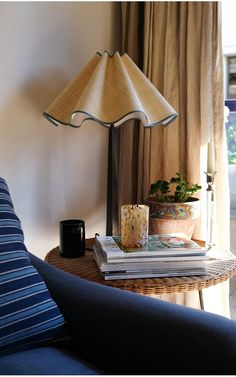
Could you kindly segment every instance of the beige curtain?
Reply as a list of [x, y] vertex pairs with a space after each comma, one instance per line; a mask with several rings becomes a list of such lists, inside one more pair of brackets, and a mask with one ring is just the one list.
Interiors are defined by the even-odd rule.
[[161, 2], [146, 2], [141, 5], [137, 2], [121, 3], [122, 15], [122, 50], [130, 55], [153, 83], [179, 114], [178, 118], [166, 128], [159, 126], [149, 129], [144, 129], [140, 124], [137, 128], [130, 124], [120, 129], [119, 176], [119, 205], [133, 201], [141, 201], [146, 198], [149, 190], [150, 184], [157, 179], [168, 179], [178, 171], [184, 172], [188, 180], [202, 185], [202, 189], [200, 194], [202, 214], [201, 218], [194, 234], [194, 238], [205, 240], [206, 232], [206, 177], [204, 173], [207, 168], [207, 144], [210, 139], [214, 143], [215, 149], [216, 176], [215, 191], [214, 241], [217, 245], [227, 249], [229, 245], [229, 197], [226, 143], [224, 127], [223, 68], [223, 60], [221, 42], [221, 10], [219, 2]]
[[[200, 196], [202, 207], [202, 217], [193, 237], [200, 239], [205, 239], [206, 218], [206, 177], [204, 173], [207, 168], [207, 143], [210, 139], [215, 145], [216, 174], [215, 195], [215, 240], [217, 245], [227, 249], [229, 245], [229, 195], [226, 144], [224, 127], [223, 64], [221, 41], [221, 23], [220, 2], [146, 2], [141, 4], [136, 2], [125, 2], [121, 4], [122, 14], [122, 50], [129, 54], [179, 114], [178, 118], [166, 128], [160, 126], [144, 130], [141, 124], [135, 128], [131, 122], [120, 130], [119, 187], [119, 204], [134, 201], [141, 201], [146, 198], [149, 190], [150, 184], [157, 179], [168, 179], [178, 171], [182, 171], [186, 175], [188, 180], [202, 185]], [[143, 34], [139, 31], [143, 26]]]
[[[116, 130], [119, 142], [118, 169], [118, 208], [120, 208], [122, 204], [139, 203], [143, 202], [143, 196], [144, 152], [144, 141], [143, 137], [144, 129], [143, 125], [138, 121], [129, 121], [124, 125]], [[143, 63], [143, 33], [144, 11], [144, 3], [128, 2], [121, 2], [121, 47], [122, 53], [126, 52], [138, 66], [142, 69]], [[118, 219], [117, 228], [114, 229], [114, 233], [120, 233], [119, 225], [120, 223], [120, 211], [118, 214]]]

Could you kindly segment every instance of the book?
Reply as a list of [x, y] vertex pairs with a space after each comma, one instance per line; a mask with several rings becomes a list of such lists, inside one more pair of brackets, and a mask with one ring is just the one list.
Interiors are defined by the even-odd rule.
[[94, 247], [94, 255], [95, 261], [97, 265], [101, 276], [106, 280], [136, 279], [141, 278], [167, 277], [188, 276], [193, 276], [206, 275], [207, 271], [206, 266], [207, 261], [203, 259], [195, 261], [186, 259], [181, 261], [171, 261], [163, 262], [165, 261], [144, 262], [140, 261], [140, 262], [133, 263], [128, 260], [123, 263], [107, 263], [103, 253], [95, 244]]
[[162, 277], [185, 276], [206, 275], [206, 263], [209, 259], [207, 253], [207, 249], [200, 247], [196, 242], [191, 240], [184, 235], [179, 233], [177, 234], [153, 235], [149, 235], [148, 245], [144, 248], [126, 248], [122, 245], [120, 236], [96, 236], [96, 241], [94, 247], [94, 257], [101, 275], [105, 280], [128, 279]]
[[103, 278], [106, 280], [117, 280], [134, 279], [151, 278], [166, 277], [170, 277], [191, 276], [201, 276], [206, 275], [206, 271], [201, 269], [197, 270], [196, 269], [192, 271], [183, 270], [185, 271], [176, 270], [178, 271], [158, 272], [132, 272], [130, 273], [122, 272], [106, 273], [102, 274]]
[[122, 245], [120, 236], [96, 236], [96, 245], [98, 245], [104, 254], [107, 262], [111, 261], [115, 261], [130, 259], [130, 261], [135, 259], [137, 261], [142, 259], [143, 261], [154, 260], [160, 257], [170, 257], [177, 256], [175, 257], [192, 256], [206, 256], [207, 250], [199, 246], [195, 241], [191, 240], [182, 234], [163, 234], [161, 235], [149, 235], [148, 240], [148, 246], [141, 248], [126, 248]]
[[132, 260], [127, 259], [120, 262], [113, 262], [107, 263], [105, 256], [101, 249], [96, 245], [94, 245], [94, 257], [98, 267], [101, 273], [112, 272], [124, 272], [128, 273], [133, 272], [139, 272], [150, 271], [148, 272], [169, 271], [179, 269], [183, 269], [188, 270], [193, 269], [205, 268], [206, 262], [209, 258], [206, 256], [189, 257], [195, 259], [189, 259], [185, 257], [172, 257], [165, 260], [165, 257], [152, 261], [142, 261], [142, 259], [135, 262]]
[[[169, 277], [194, 276], [205, 276], [208, 272], [208, 267], [214, 267], [214, 264], [220, 261], [229, 260], [229, 254], [230, 253], [224, 253], [220, 252], [212, 253], [212, 255], [208, 260], [204, 261], [204, 265], [198, 264], [194, 265], [194, 261], [192, 265], [188, 265], [188, 260], [185, 266], [178, 265], [175, 269], [173, 265], [172, 268], [165, 267], [167, 268], [162, 268], [164, 269], [155, 268], [148, 270], [143, 269], [140, 265], [140, 270], [134, 271], [127, 270], [107, 271], [103, 271], [99, 266], [99, 262], [97, 262], [98, 267], [100, 271], [101, 276], [106, 280], [136, 279], [141, 278]], [[231, 253], [230, 258], [233, 258]]]

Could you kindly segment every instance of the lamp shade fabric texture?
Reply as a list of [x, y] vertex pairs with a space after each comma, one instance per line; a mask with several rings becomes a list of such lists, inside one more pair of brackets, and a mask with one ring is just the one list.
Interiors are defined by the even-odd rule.
[[175, 119], [177, 115], [176, 111], [170, 105], [156, 88], [137, 66], [127, 54], [121, 55], [117, 52], [110, 56], [106, 51], [102, 54], [97, 52], [81, 72], [62, 92], [44, 112], [44, 116], [55, 125], [67, 125], [77, 127], [81, 126], [84, 121], [89, 120], [93, 120], [107, 127], [114, 126], [118, 126], [130, 119], [140, 119], [145, 127], [149, 127], [161, 124], [166, 125]]

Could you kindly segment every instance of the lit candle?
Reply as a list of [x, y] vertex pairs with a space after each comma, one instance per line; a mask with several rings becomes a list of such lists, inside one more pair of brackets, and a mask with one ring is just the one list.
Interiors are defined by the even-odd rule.
[[207, 157], [207, 173], [214, 173], [215, 171], [215, 160], [214, 147], [213, 143], [209, 142], [208, 144]]
[[148, 236], [149, 214], [149, 207], [145, 205], [123, 205], [121, 208], [121, 242], [125, 247], [134, 248], [142, 247], [147, 245], [148, 241]]

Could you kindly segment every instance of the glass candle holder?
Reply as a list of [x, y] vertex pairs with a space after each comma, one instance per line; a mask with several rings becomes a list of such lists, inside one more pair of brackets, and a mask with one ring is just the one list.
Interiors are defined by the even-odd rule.
[[148, 236], [149, 214], [149, 206], [136, 204], [134, 205], [123, 205], [121, 208], [121, 242], [123, 246], [130, 248], [137, 248], [146, 246], [148, 242]]

